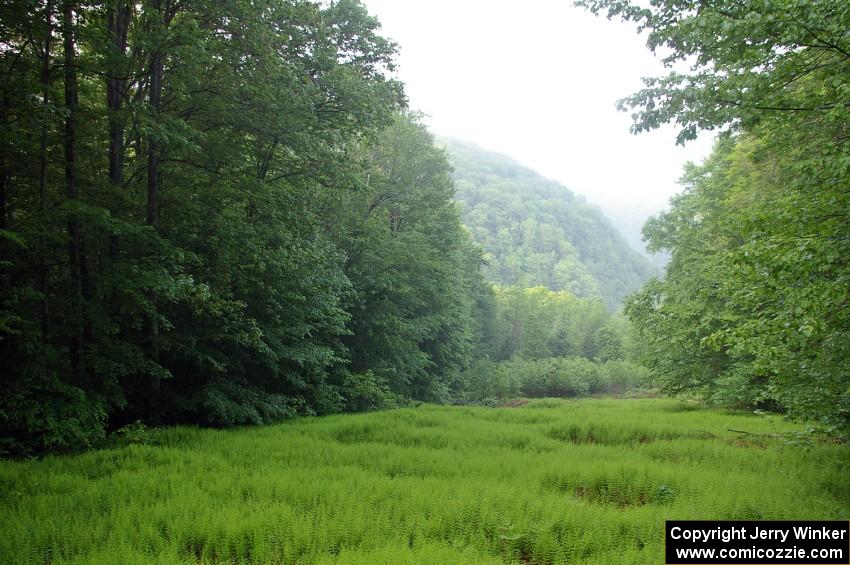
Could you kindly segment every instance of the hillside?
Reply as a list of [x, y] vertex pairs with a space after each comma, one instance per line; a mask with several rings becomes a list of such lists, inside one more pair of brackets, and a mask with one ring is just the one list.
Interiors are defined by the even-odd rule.
[[488, 264], [484, 272], [491, 281], [502, 284], [543, 285], [555, 290], [568, 290], [581, 297], [601, 297], [610, 309], [616, 309], [625, 296], [640, 288], [645, 281], [658, 274], [658, 269], [643, 256], [631, 248], [599, 209], [594, 207], [559, 183], [545, 178], [505, 156], [484, 150], [472, 144], [450, 139], [442, 139], [452, 165], [457, 189], [456, 200], [460, 203], [464, 222], [476, 242], [483, 247]]

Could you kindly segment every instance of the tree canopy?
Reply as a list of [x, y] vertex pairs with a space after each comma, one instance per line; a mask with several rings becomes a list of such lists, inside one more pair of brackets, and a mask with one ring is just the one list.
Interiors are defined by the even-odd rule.
[[665, 77], [644, 78], [646, 88], [620, 101], [620, 108], [634, 110], [634, 133], [656, 128], [663, 123], [675, 122], [679, 128], [678, 141], [682, 143], [695, 137], [699, 130], [732, 127], [751, 127], [766, 119], [816, 121], [825, 125], [843, 122], [847, 116], [850, 91], [850, 39], [847, 34], [850, 6], [840, 0], [809, 2], [778, 0], [695, 2], [688, 0], [657, 0], [646, 5], [623, 0], [580, 0], [575, 3], [599, 14], [636, 23], [639, 31], [647, 33], [647, 46], [662, 57], [662, 62], [672, 70]]
[[847, 264], [850, 169], [850, 36], [850, 6], [845, 2], [711, 2], [658, 1], [644, 7], [626, 1], [590, 0], [579, 2], [592, 10], [637, 23], [648, 35], [648, 46], [663, 52], [665, 64], [689, 64], [689, 72], [672, 71], [665, 77], [646, 80], [647, 88], [621, 101], [621, 107], [635, 110], [633, 131], [639, 132], [672, 121], [679, 125], [679, 142], [692, 138], [699, 129], [724, 128], [713, 155], [701, 166], [690, 166], [684, 177], [685, 192], [673, 200], [672, 209], [650, 221], [644, 229], [652, 247], [673, 252], [664, 282], [653, 281], [629, 301], [627, 312], [651, 343], [647, 359], [663, 376], [670, 391], [701, 390], [718, 403], [783, 409], [793, 416], [814, 420], [833, 432], [846, 433], [850, 427], [850, 376], [847, 371], [850, 271]]
[[0, 10], [0, 282], [0, 349], [4, 394], [0, 402], [0, 452], [22, 454], [95, 445], [110, 430], [136, 420], [155, 425], [179, 422], [220, 426], [273, 421], [286, 416], [390, 405], [402, 399], [443, 397], [467, 362], [473, 343], [473, 288], [482, 289], [479, 255], [471, 247], [454, 208], [448, 163], [414, 116], [405, 111], [402, 85], [390, 78], [396, 46], [378, 34], [378, 22], [355, 0], [323, 4], [298, 0], [243, 2], [112, 1], [89, 3], [7, 1]]

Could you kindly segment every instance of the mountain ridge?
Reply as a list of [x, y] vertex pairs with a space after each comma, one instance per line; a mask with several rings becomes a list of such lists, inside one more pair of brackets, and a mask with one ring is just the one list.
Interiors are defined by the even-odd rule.
[[557, 181], [547, 178], [506, 155], [485, 149], [473, 143], [446, 137], [437, 137], [437, 144], [445, 150], [453, 167], [456, 190], [455, 199], [460, 208], [463, 221], [473, 240], [483, 248], [486, 261], [485, 276], [497, 284], [529, 286], [541, 285], [556, 290], [568, 290], [579, 297], [600, 297], [611, 310], [617, 309], [624, 297], [640, 288], [645, 281], [661, 273], [644, 255], [633, 249], [602, 210]]

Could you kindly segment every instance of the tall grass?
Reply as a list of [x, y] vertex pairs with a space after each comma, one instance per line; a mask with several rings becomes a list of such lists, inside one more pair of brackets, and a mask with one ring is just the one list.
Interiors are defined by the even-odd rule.
[[691, 409], [677, 401], [649, 399], [564, 401], [545, 399], [518, 408], [450, 407], [428, 406], [385, 412], [298, 420], [276, 426], [226, 431], [174, 428], [155, 434], [156, 445], [133, 445], [72, 456], [1, 464], [0, 563], [360, 563], [365, 564], [430, 563], [662, 563], [664, 519], [847, 519], [850, 515], [850, 454], [844, 445], [797, 445], [780, 438], [797, 428], [776, 418]]

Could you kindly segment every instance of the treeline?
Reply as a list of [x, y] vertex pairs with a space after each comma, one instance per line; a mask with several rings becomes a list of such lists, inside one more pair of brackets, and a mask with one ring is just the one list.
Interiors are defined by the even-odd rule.
[[474, 362], [464, 377], [458, 399], [473, 401], [526, 397], [570, 397], [601, 393], [622, 393], [629, 390], [654, 386], [651, 372], [636, 362], [645, 353], [643, 344], [623, 315], [609, 313], [604, 302], [599, 299], [580, 298], [567, 291], [554, 291], [543, 287], [525, 288], [496, 286], [491, 301], [486, 296], [478, 309], [481, 331]]
[[599, 299], [580, 298], [567, 291], [554, 291], [541, 286], [529, 288], [495, 286], [492, 311], [482, 337], [483, 355], [495, 361], [502, 361], [517, 357], [525, 359], [540, 359], [552, 357], [570, 357], [574, 356], [605, 361], [635, 356], [639, 347], [625, 317], [607, 313], [605, 304]]
[[585, 0], [582, 5], [636, 22], [649, 32], [649, 47], [665, 47], [667, 64], [684, 59], [695, 62], [690, 73], [645, 80], [648, 87], [621, 103], [636, 110], [634, 131], [642, 131], [672, 120], [680, 126], [680, 142], [694, 137], [699, 129], [724, 128], [711, 157], [701, 166], [690, 166], [684, 176], [685, 191], [673, 200], [671, 210], [649, 221], [644, 231], [652, 248], [672, 252], [665, 280], [652, 282], [629, 301], [626, 311], [647, 340], [647, 359], [669, 392], [700, 393], [716, 404], [783, 410], [791, 416], [816, 422], [826, 431], [847, 436], [850, 425], [850, 189], [850, 4], [842, 0], [815, 2], [717, 2], [693, 8], [686, 2], [666, 2], [650, 8], [609, 0]]
[[594, 394], [613, 395], [641, 392], [653, 388], [653, 374], [649, 369], [637, 363], [621, 359], [604, 361], [592, 360], [582, 357], [530, 359], [517, 358], [497, 363], [481, 360], [470, 369], [463, 394], [458, 397], [459, 402], [468, 401], [500, 404], [521, 397], [542, 398], [559, 397], [563, 398], [582, 397]]
[[490, 293], [479, 274], [480, 254], [468, 240], [452, 201], [451, 168], [415, 116], [405, 113], [402, 86], [387, 78], [396, 47], [376, 33], [378, 24], [356, 0], [323, 3], [283, 0], [255, 3], [157, 0], [92, 2], [10, 0], [0, 7], [0, 348], [4, 392], [0, 400], [0, 454], [25, 454], [95, 446], [107, 432], [130, 422], [223, 425], [266, 422], [297, 414], [316, 414], [389, 405], [407, 399], [442, 400], [454, 390], [477, 345], [478, 309]]

